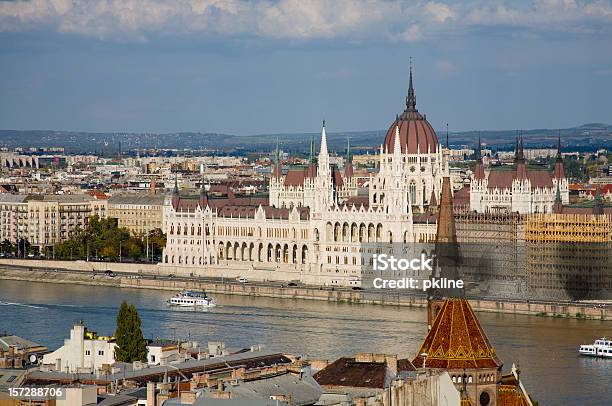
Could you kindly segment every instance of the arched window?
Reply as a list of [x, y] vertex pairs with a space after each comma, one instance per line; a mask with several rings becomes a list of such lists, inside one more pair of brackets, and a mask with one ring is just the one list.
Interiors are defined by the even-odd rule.
[[410, 204], [415, 204], [416, 202], [416, 185], [414, 181], [411, 181], [409, 186], [409, 190]]
[[424, 180], [422, 183], [422, 204], [425, 205], [426, 203], [426, 184]]

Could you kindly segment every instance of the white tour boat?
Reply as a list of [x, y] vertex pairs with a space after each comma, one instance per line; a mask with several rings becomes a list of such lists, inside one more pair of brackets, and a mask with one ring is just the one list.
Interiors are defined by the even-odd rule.
[[207, 296], [206, 292], [190, 291], [183, 291], [169, 298], [167, 302], [170, 306], [189, 307], [213, 307], [217, 305], [213, 298]]
[[594, 341], [594, 344], [588, 345], [581, 345], [579, 349], [579, 354], [586, 356], [608, 358], [612, 358], [612, 340], [606, 339], [605, 337]]

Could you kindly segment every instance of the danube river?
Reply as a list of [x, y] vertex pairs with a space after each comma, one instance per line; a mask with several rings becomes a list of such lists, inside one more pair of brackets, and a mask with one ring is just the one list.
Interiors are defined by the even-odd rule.
[[[136, 305], [141, 315], [145, 336], [193, 340], [203, 343], [210, 341], [225, 341], [229, 347], [245, 347], [255, 344], [264, 344], [267, 348], [317, 358], [333, 359], [358, 352], [383, 352], [411, 358], [416, 354], [426, 333], [426, 314], [424, 309], [345, 304], [311, 301], [216, 295], [219, 307], [207, 312], [171, 310], [164, 304], [171, 292], [103, 287], [61, 285], [0, 280], [0, 332], [6, 331], [36, 341], [53, 349], [61, 345], [68, 334], [72, 323], [83, 320], [88, 327], [106, 336], [113, 333], [117, 309], [122, 300], [127, 300]], [[576, 354], [580, 343], [592, 343], [594, 339], [604, 335], [612, 336], [612, 323], [604, 322], [479, 313], [480, 321], [508, 371], [514, 361], [519, 364], [526, 388], [541, 405], [611, 405], [612, 360], [583, 358]]]

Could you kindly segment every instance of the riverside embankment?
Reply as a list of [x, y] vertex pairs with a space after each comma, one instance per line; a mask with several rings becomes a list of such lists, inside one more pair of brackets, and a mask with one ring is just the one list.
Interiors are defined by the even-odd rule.
[[[156, 265], [95, 263], [80, 261], [70, 262], [56, 261], [0, 260], [0, 279], [78, 285], [93, 285], [123, 288], [135, 288], [174, 291], [185, 289], [203, 290], [212, 293], [260, 297], [313, 300], [362, 304], [394, 306], [426, 307], [426, 297], [391, 291], [367, 291], [299, 285], [291, 286], [278, 282], [259, 282], [239, 283], [232, 279], [206, 277], [176, 276], [161, 275], [157, 270]], [[481, 300], [474, 299], [469, 300], [475, 311], [599, 320], [612, 320], [612, 307], [583, 303], [527, 302], [496, 300]], [[112, 277], [105, 272], [112, 270]]]

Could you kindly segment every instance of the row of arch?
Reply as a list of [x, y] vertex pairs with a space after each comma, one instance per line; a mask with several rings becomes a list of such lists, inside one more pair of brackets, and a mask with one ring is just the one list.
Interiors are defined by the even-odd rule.
[[[481, 383], [492, 383], [496, 381], [496, 376], [493, 374], [479, 374], [478, 377], [478, 382]], [[462, 383], [463, 377], [463, 375], [452, 375], [451, 378], [453, 383]], [[466, 383], [473, 383], [473, 379], [472, 375], [466, 375], [465, 377]]]
[[[182, 225], [180, 224], [175, 225], [171, 223], [169, 235], [198, 235], [198, 236], [202, 235], [202, 226], [198, 224], [197, 228], [192, 224], [190, 228], [187, 224]], [[209, 229], [207, 225], [205, 228], [205, 235], [209, 235]]]
[[203, 260], [201, 256], [194, 256], [184, 255], [186, 256], [178, 255], [165, 255], [164, 262], [166, 263], [173, 264], [196, 265], [204, 265]]
[[308, 259], [308, 248], [306, 244], [275, 244], [269, 243], [266, 245], [263, 243], [256, 244], [252, 242], [248, 244], [245, 242], [218, 242], [217, 256], [219, 260], [248, 261], [253, 261], [274, 263], [281, 263], [306, 264]]
[[[357, 242], [361, 243], [376, 242], [386, 242], [393, 243], [393, 233], [388, 231], [384, 239], [383, 226], [381, 223], [373, 224], [375, 223], [350, 223], [346, 222], [342, 223], [338, 222], [334, 223], [328, 222], [326, 225], [326, 229], [325, 233], [327, 241], [332, 242]], [[403, 242], [405, 243], [412, 240], [406, 231], [403, 232]], [[318, 235], [318, 231], [315, 229], [315, 235]]]

